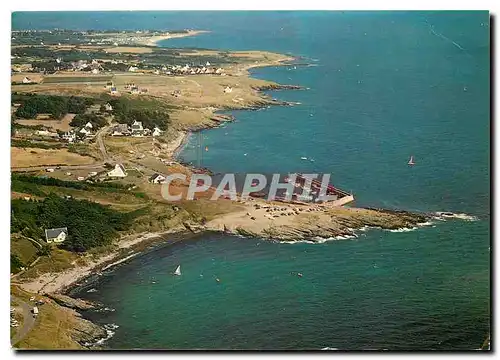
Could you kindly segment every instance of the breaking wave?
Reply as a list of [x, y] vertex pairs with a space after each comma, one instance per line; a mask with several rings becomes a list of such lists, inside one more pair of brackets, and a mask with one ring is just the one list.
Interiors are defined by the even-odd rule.
[[99, 339], [92, 343], [87, 342], [83, 344], [84, 346], [89, 347], [99, 346], [103, 344], [114, 336], [116, 332], [112, 330], [116, 330], [119, 326], [113, 323], [109, 324], [106, 324], [103, 326], [105, 330], [106, 334], [107, 335]]
[[344, 235], [340, 235], [332, 237], [324, 238], [320, 237], [316, 237], [310, 240], [299, 240], [293, 241], [281, 240], [277, 240], [277, 242], [287, 244], [307, 243], [308, 244], [322, 244], [328, 241], [341, 240], [356, 238], [359, 236], [355, 234], [346, 234]]
[[451, 219], [453, 218], [468, 221], [478, 221], [479, 219], [478, 217], [470, 215], [463, 213], [442, 212], [441, 212], [436, 212], [433, 218], [437, 220], [442, 220]]
[[406, 232], [410, 232], [418, 229], [418, 227], [413, 227], [409, 228], [405, 228], [393, 229], [388, 230], [391, 232], [397, 233]]
[[97, 312], [114, 312], [115, 310], [114, 308], [106, 307], [102, 308], [100, 308], [94, 311]]

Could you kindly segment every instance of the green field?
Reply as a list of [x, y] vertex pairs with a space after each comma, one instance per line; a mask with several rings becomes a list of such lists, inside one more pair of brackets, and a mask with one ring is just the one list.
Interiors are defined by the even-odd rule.
[[56, 83], [86, 83], [90, 82], [94, 83], [99, 82], [104, 82], [111, 81], [112, 76], [87, 76], [89, 77], [81, 76], [69, 76], [65, 77], [59, 76], [52, 77], [45, 77], [42, 82], [47, 84]]

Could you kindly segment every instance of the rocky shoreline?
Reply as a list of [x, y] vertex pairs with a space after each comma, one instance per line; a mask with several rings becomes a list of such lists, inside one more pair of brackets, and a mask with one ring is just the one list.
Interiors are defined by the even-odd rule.
[[[112, 335], [112, 331], [84, 319], [79, 312], [97, 310], [101, 305], [72, 297], [67, 295], [78, 282], [85, 282], [88, 277], [117, 265], [140, 253], [146, 247], [166, 234], [176, 239], [167, 243], [174, 243], [208, 231], [244, 236], [249, 236], [272, 240], [289, 241], [305, 241], [320, 242], [325, 239], [351, 237], [358, 230], [367, 227], [379, 227], [385, 229], [396, 229], [412, 227], [425, 222], [428, 218], [423, 215], [388, 210], [370, 209], [330, 208], [316, 205], [268, 204], [261, 200], [252, 200], [242, 203], [245, 207], [244, 211], [221, 216], [207, 223], [186, 222], [179, 228], [162, 233], [135, 235], [131, 240], [121, 239], [116, 250], [83, 267], [76, 267], [62, 273], [46, 274], [35, 280], [21, 285], [24, 290], [44, 295], [62, 309], [72, 314], [75, 325], [71, 334], [73, 340], [88, 350], [100, 345]], [[260, 99], [226, 108], [220, 107], [215, 111], [234, 110], [257, 110], [270, 105], [287, 106], [297, 105], [295, 103], [278, 100], [260, 92], [279, 90], [299, 90], [305, 88], [295, 85], [282, 85], [273, 83], [251, 88], [260, 93]], [[181, 131], [172, 142], [173, 146], [169, 151], [169, 156], [176, 158], [188, 139], [189, 132], [217, 127], [226, 122], [235, 120], [234, 116], [214, 113], [207, 121], [193, 125], [186, 131]], [[283, 63], [275, 65], [287, 65]]]

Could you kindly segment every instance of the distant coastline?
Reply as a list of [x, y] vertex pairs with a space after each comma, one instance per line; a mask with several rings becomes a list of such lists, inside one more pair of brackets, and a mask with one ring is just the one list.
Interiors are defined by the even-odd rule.
[[160, 41], [178, 38], [188, 37], [210, 32], [211, 31], [205, 30], [187, 30], [187, 32], [183, 33], [168, 33], [160, 35], [155, 35], [151, 37], [139, 42], [141, 44], [147, 46], [157, 46]]

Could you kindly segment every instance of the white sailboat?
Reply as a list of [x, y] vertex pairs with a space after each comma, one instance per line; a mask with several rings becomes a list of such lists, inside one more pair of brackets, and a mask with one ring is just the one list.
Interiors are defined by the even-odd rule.
[[409, 160], [408, 163], [408, 165], [415, 165], [415, 164], [414, 160], [413, 155], [412, 155]]
[[174, 275], [180, 276], [181, 275], [181, 271], [180, 266], [179, 264], [174, 272]]

